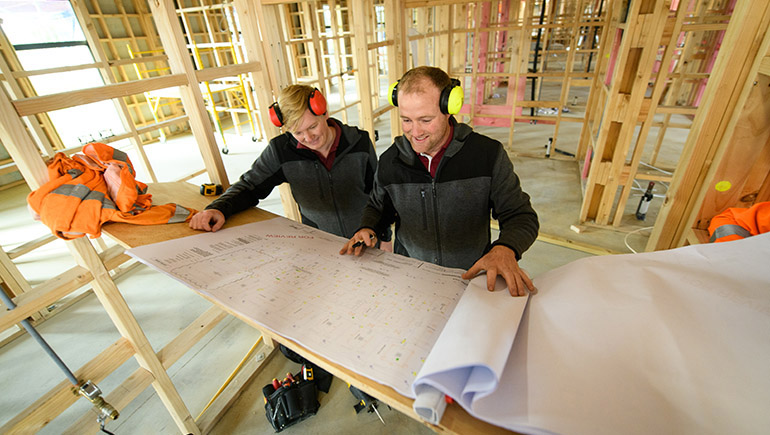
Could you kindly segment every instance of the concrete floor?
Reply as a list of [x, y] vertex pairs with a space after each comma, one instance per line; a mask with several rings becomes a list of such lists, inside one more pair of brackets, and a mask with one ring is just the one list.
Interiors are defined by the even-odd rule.
[[[568, 227], [576, 223], [582, 197], [577, 164], [563, 159], [513, 158], [515, 167], [540, 216], [541, 232], [627, 253], [626, 242], [641, 251], [649, 233], [641, 230], [629, 235], [629, 228], [644, 228], [631, 217], [623, 231], [591, 228], [581, 234], [573, 233]], [[193, 416], [197, 416], [214, 393], [258, 337], [258, 332], [229, 316], [171, 368], [168, 373]], [[210, 304], [177, 282], [141, 265], [135, 271], [117, 280], [118, 285], [153, 346], [159, 350]], [[28, 336], [24, 335], [0, 348], [0, 426], [27, 407], [64, 378], [56, 367]], [[94, 296], [90, 295], [40, 325], [39, 330], [70, 367], [75, 370], [120, 337]], [[353, 409], [355, 402], [343, 382], [335, 379], [330, 393], [320, 395], [321, 408], [317, 415], [285, 431], [300, 434], [406, 434], [429, 433], [430, 429], [406, 416], [381, 405], [385, 426], [371, 413], [356, 414]], [[264, 415], [261, 387], [275, 377], [290, 371], [297, 372], [298, 366], [278, 354], [269, 361], [262, 372], [213, 430], [213, 434], [273, 433]], [[119, 419], [106, 427], [117, 434], [170, 434], [179, 432], [151, 387], [122, 411]], [[30, 218], [25, 206], [26, 185], [0, 191], [0, 242], [5, 251], [48, 232], [47, 228]], [[202, 165], [194, 143], [188, 137], [146, 147], [161, 181], [172, 180]], [[74, 265], [63, 243], [57, 241], [14, 260], [22, 273], [34, 286]], [[534, 279], [542, 273], [591, 254], [537, 241], [520, 262]], [[248, 167], [265, 144], [228, 134], [229, 155], [222, 156], [232, 181]], [[41, 433], [60, 433], [88, 409], [89, 404], [81, 400], [49, 424]], [[98, 385], [108, 393], [138, 366], [133, 358]], [[260, 205], [274, 213], [283, 214], [277, 191]], [[526, 141], [527, 126], [523, 124], [519, 141], [531, 149], [541, 148], [542, 137]], [[391, 139], [384, 134], [377, 143], [378, 153], [387, 148]], [[647, 222], [652, 223], [658, 206], [654, 203]], [[639, 194], [628, 202], [635, 209]], [[140, 168], [138, 179], [147, 182]], [[198, 176], [194, 184], [208, 181]], [[380, 133], [388, 129], [380, 124]]]

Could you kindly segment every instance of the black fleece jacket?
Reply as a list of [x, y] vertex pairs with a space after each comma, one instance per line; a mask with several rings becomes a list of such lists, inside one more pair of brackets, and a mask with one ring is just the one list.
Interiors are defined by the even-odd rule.
[[356, 232], [373, 183], [373, 178], [377, 163], [375, 151], [368, 134], [360, 129], [346, 125], [335, 119], [329, 118], [341, 127], [341, 137], [331, 171], [327, 170], [313, 151], [306, 149], [298, 149], [296, 139], [289, 133], [282, 134], [272, 139], [265, 150], [254, 162], [249, 170], [221, 196], [205, 208], [222, 211], [226, 218], [238, 212], [257, 205], [260, 200], [268, 196], [274, 187], [286, 181], [290, 184], [293, 196], [299, 207], [303, 223], [349, 239]]
[[[537, 215], [530, 203], [529, 197], [522, 189], [512, 164], [500, 142], [474, 132], [468, 125], [459, 123], [450, 118], [454, 126], [454, 136], [439, 164], [435, 178], [430, 175], [404, 136], [396, 137], [393, 145], [380, 156], [373, 190], [360, 225], [380, 232], [392, 223], [396, 222], [395, 252], [444, 266], [468, 269], [494, 245], [503, 245], [512, 249], [518, 258], [535, 242], [539, 227]], [[491, 244], [490, 213], [500, 223], [500, 238]]]

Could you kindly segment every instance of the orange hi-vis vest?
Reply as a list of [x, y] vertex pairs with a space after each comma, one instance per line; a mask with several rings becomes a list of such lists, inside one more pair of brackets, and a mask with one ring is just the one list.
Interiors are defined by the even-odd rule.
[[145, 184], [136, 180], [133, 165], [125, 153], [102, 143], [90, 143], [83, 147], [82, 154], [76, 154], [71, 158], [62, 153], [57, 153], [48, 168], [49, 181], [28, 195], [27, 201], [30, 207], [41, 221], [51, 229], [53, 234], [63, 239], [75, 239], [87, 234], [94, 238], [101, 236], [101, 226], [109, 221], [146, 225], [185, 222], [197, 211], [171, 203], [153, 206]]
[[770, 202], [760, 202], [749, 208], [729, 208], [712, 218], [708, 229], [711, 242], [723, 242], [742, 239], [754, 235], [770, 232]]

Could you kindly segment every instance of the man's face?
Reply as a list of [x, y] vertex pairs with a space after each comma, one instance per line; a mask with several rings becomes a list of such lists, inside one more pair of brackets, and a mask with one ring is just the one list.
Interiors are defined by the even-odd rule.
[[330, 146], [334, 135], [334, 130], [325, 122], [329, 115], [313, 115], [310, 110], [306, 110], [302, 117], [291, 131], [292, 134], [297, 141], [309, 148], [316, 151], [323, 152], [327, 146]]
[[439, 106], [440, 90], [428, 80], [424, 80], [419, 93], [398, 93], [398, 107], [403, 131], [415, 152], [427, 154], [433, 156], [437, 153], [448, 139], [449, 131], [449, 115], [441, 113]]

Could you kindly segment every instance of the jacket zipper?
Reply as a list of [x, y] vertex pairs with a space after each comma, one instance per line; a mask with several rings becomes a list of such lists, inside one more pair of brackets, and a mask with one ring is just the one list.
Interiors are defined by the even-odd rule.
[[423, 190], [422, 188], [420, 192], [421, 196], [422, 205], [423, 219], [423, 230], [427, 230], [427, 201], [424, 188]]
[[437, 192], [436, 190], [435, 177], [431, 182], [433, 201], [433, 211], [435, 227], [435, 231], [437, 251], [437, 257], [435, 260], [435, 264], [442, 264], [442, 251], [440, 239], [439, 223], [437, 205]]
[[319, 187], [319, 191], [320, 197], [321, 200], [325, 200], [324, 190], [323, 188], [318, 161], [314, 161], [314, 166], [317, 183]]
[[[436, 243], [437, 255], [434, 259], [434, 264], [441, 264], [442, 260], [439, 226], [437, 199], [436, 182], [434, 177], [431, 177], [432, 203], [434, 214], [435, 231], [434, 235]], [[427, 199], [425, 195], [425, 190], [421, 189], [420, 193], [421, 195], [423, 210], [423, 229], [427, 230]], [[422, 171], [412, 166], [399, 162], [405, 167], [411, 170], [424, 174], [424, 166]], [[438, 177], [441, 165], [439, 163], [439, 168], [437, 168], [436, 177]]]
[[336, 198], [334, 193], [333, 178], [330, 170], [327, 172], [328, 176], [330, 193], [335, 211], [341, 231], [341, 234], [346, 234], [344, 223], [340, 215], [338, 207], [336, 202]]

